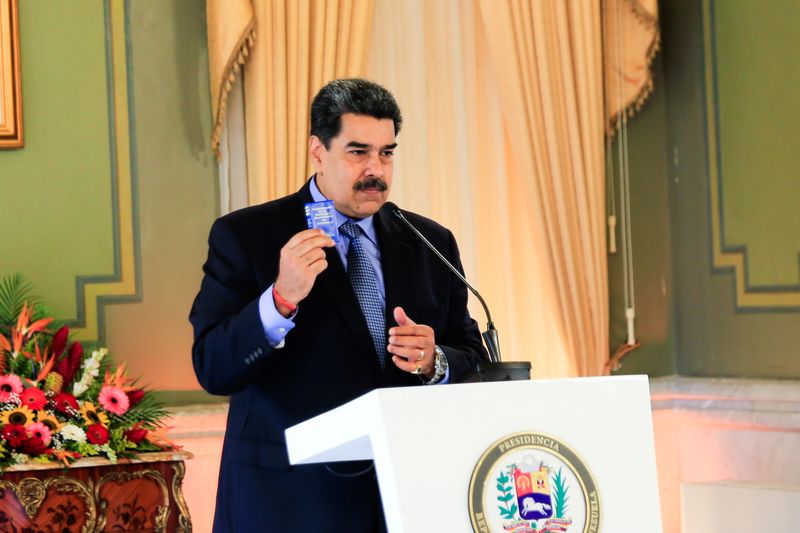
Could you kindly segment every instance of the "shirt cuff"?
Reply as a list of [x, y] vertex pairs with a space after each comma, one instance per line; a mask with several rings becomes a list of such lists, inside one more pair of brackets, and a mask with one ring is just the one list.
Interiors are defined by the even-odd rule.
[[289, 331], [294, 328], [295, 325], [292, 319], [296, 316], [297, 310], [288, 318], [282, 316], [278, 311], [272, 296], [273, 284], [259, 297], [259, 314], [265, 335], [270, 345], [274, 348], [279, 348], [283, 347], [284, 340]]

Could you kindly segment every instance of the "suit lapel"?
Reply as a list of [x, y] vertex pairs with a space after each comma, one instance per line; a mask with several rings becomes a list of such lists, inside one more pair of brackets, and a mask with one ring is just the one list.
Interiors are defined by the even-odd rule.
[[[377, 372], [381, 371], [375, 348], [360, 306], [350, 284], [341, 259], [336, 249], [334, 247], [325, 249], [328, 268], [320, 274], [315, 283], [315, 287], [319, 287], [318, 296], [328, 299], [330, 308], [339, 313], [356, 340], [358, 353], [367, 353], [372, 355], [369, 359]], [[296, 211], [303, 218], [301, 230], [305, 228], [304, 204], [313, 201], [310, 191], [310, 179], [298, 193], [298, 206]]]
[[408, 299], [409, 291], [413, 291], [412, 268], [414, 261], [414, 248], [408, 241], [408, 233], [391, 214], [388, 208], [383, 208], [375, 216], [375, 225], [381, 253], [381, 260], [386, 296], [386, 323], [388, 328], [396, 325], [393, 315], [393, 310], [400, 302]]

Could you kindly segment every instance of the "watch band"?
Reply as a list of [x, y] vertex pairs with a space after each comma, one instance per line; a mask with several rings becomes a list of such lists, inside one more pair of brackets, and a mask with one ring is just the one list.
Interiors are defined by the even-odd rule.
[[429, 380], [422, 380], [427, 385], [437, 384], [446, 375], [448, 367], [448, 361], [445, 353], [438, 345], [434, 345], [434, 350], [435, 354], [434, 359], [434, 366], [435, 372], [433, 377]]

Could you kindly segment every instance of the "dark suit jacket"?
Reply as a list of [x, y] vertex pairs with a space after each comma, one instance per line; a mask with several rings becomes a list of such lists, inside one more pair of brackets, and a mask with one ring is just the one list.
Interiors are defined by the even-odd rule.
[[[199, 382], [210, 394], [231, 395], [218, 490], [215, 531], [292, 531], [371, 532], [383, 521], [373, 473], [345, 478], [331, 473], [338, 465], [289, 467], [283, 432], [286, 428], [345, 403], [375, 388], [420, 385], [419, 377], [398, 370], [391, 361], [381, 370], [366, 324], [336, 249], [327, 249], [328, 268], [319, 275], [308, 297], [300, 303], [293, 330], [286, 336], [284, 348], [272, 349], [265, 336], [258, 312], [258, 297], [276, 280], [280, 249], [293, 235], [306, 228], [304, 203], [312, 201], [308, 182], [298, 193], [261, 205], [240, 210], [218, 219], [211, 229], [205, 275], [189, 317], [194, 329], [193, 364]], [[392, 310], [401, 305], [415, 322], [430, 325], [449, 362], [451, 381], [458, 381], [486, 357], [475, 322], [468, 316], [466, 287], [386, 208], [375, 214], [375, 225], [381, 253], [386, 295], [387, 328], [395, 325]], [[457, 247], [452, 233], [435, 222], [410, 212], [403, 213], [453, 263], [461, 268]], [[419, 407], [417, 416], [442, 416]], [[435, 443], [424, 446], [433, 462]]]

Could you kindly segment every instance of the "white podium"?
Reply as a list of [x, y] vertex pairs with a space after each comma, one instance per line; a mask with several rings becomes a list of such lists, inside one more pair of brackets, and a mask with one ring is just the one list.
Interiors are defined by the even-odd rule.
[[461, 532], [512, 533], [557, 531], [571, 533], [662, 533], [648, 381], [645, 375], [616, 377], [464, 384], [377, 390], [285, 431], [291, 464], [374, 459], [389, 533]]

